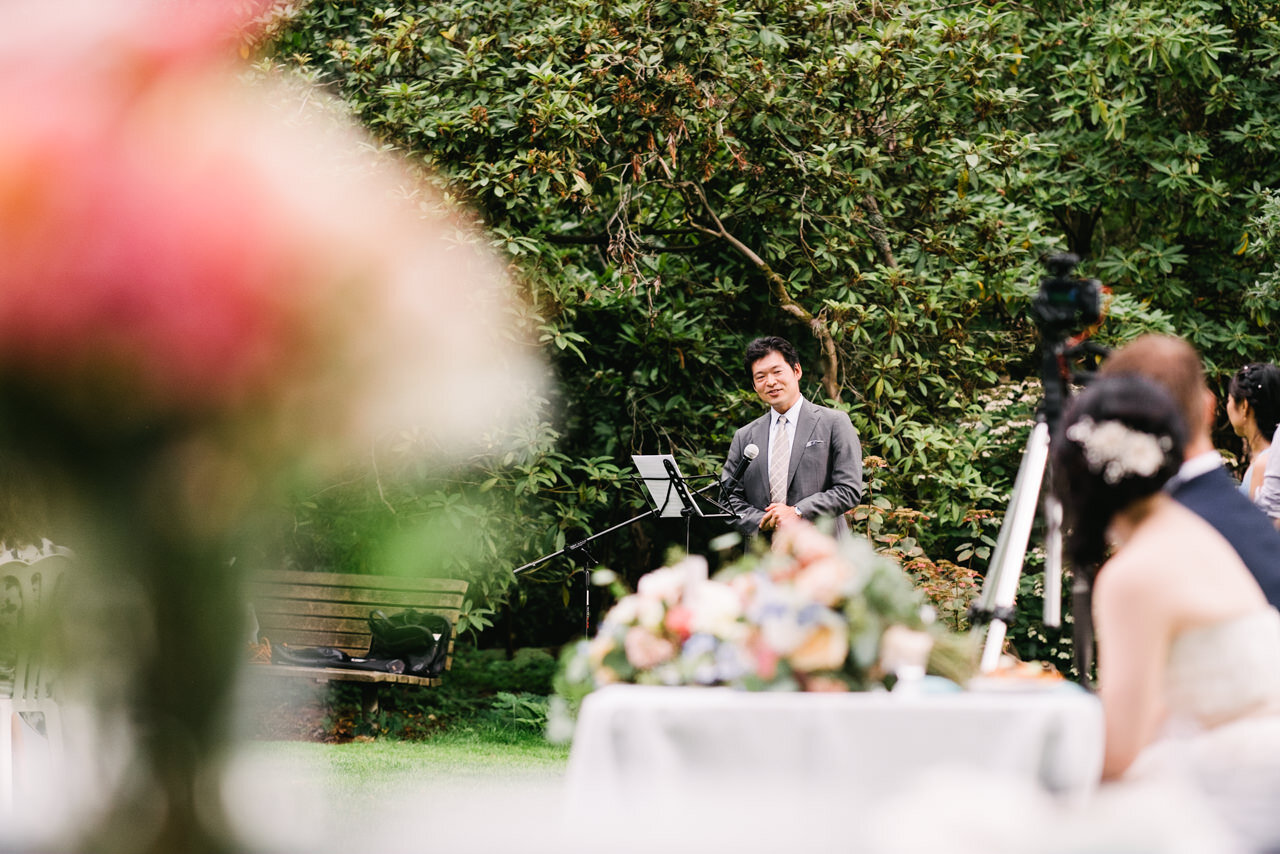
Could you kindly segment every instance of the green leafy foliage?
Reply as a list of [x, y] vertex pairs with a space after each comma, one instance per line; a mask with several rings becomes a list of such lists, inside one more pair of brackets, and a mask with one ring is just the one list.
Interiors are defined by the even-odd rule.
[[549, 700], [548, 696], [529, 693], [521, 693], [499, 692], [493, 700], [492, 715], [502, 721], [541, 733], [547, 729], [549, 711]]
[[[1212, 376], [1231, 371], [1249, 359], [1266, 358], [1274, 351], [1269, 328], [1276, 304], [1267, 291], [1252, 286], [1266, 265], [1247, 250], [1251, 216], [1266, 205], [1266, 189], [1280, 184], [1280, 164], [1274, 156], [1280, 139], [1275, 81], [1280, 69], [1280, 20], [1269, 4], [1196, 0], [1167, 3], [1090, 1], [1079, 3], [1036, 2], [1025, 19], [1019, 76], [1037, 80], [1044, 92], [1018, 119], [1045, 144], [1028, 162], [1044, 179], [1034, 184], [1037, 208], [1051, 212], [1074, 252], [1096, 260], [1095, 273], [1136, 304], [1153, 310], [1206, 354]], [[1127, 337], [1137, 330], [1112, 325], [1113, 332]]]
[[[800, 346], [806, 395], [847, 409], [877, 467], [858, 519], [878, 544], [903, 558], [949, 620], [961, 621], [960, 608], [986, 564], [1038, 395], [1034, 331], [1025, 316], [1044, 250], [1074, 249], [1115, 294], [1099, 339], [1117, 345], [1145, 331], [1179, 332], [1203, 351], [1211, 378], [1272, 355], [1280, 127], [1280, 20], [1267, 4], [1212, 0], [989, 3], [718, 0], [534, 3], [523, 0], [455, 0], [387, 6], [365, 0], [315, 0], [287, 11], [258, 50], [259, 74], [299, 73], [331, 89], [383, 142], [427, 167], [451, 201], [476, 210], [526, 296], [516, 323], [541, 344], [558, 386], [530, 423], [452, 475], [393, 492], [365, 473], [301, 505], [297, 516], [301, 562], [360, 570], [391, 555], [471, 578], [476, 630], [503, 604], [541, 609], [535, 620], [570, 619], [586, 557], [554, 559], [512, 582], [512, 569], [645, 512], [645, 495], [627, 482], [631, 453], [674, 452], [685, 472], [717, 472], [733, 430], [760, 412], [738, 365], [743, 344], [756, 334], [784, 334]], [[673, 542], [702, 553], [719, 528], [643, 522], [592, 543], [592, 556], [631, 580], [659, 563]], [[1019, 629], [1012, 633], [1028, 653], [1060, 654]], [[391, 531], [401, 548], [376, 550], [373, 534]]]

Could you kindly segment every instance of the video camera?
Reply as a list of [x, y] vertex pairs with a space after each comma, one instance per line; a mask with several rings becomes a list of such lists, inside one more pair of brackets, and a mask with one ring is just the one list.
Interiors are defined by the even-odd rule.
[[1031, 303], [1031, 313], [1046, 340], [1061, 339], [1074, 330], [1086, 328], [1098, 322], [1102, 316], [1102, 286], [1100, 280], [1075, 278], [1070, 275], [1081, 259], [1071, 252], [1051, 255], [1044, 262], [1049, 274], [1041, 279], [1039, 292]]

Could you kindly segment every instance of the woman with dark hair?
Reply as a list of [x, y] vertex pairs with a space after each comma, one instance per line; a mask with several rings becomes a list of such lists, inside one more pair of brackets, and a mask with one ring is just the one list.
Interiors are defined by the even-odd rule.
[[1280, 367], [1265, 363], [1255, 363], [1244, 366], [1232, 377], [1228, 387], [1226, 411], [1234, 432], [1243, 439], [1250, 464], [1242, 479], [1241, 491], [1252, 500], [1262, 484], [1273, 436], [1280, 421]]
[[1177, 406], [1161, 388], [1135, 376], [1115, 376], [1097, 380], [1074, 401], [1054, 442], [1055, 476], [1068, 522], [1067, 546], [1076, 566], [1093, 577], [1093, 618], [1097, 634], [1099, 694], [1105, 714], [1104, 778], [1139, 777], [1170, 773], [1191, 778], [1250, 845], [1271, 850], [1280, 846], [1280, 818], [1273, 806], [1280, 798], [1280, 618], [1232, 547], [1209, 524], [1166, 494], [1161, 487], [1177, 471], [1183, 455], [1184, 429]]

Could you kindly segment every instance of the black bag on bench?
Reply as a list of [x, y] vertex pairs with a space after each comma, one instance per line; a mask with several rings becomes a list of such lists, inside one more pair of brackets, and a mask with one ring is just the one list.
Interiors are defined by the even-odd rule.
[[399, 659], [405, 662], [404, 674], [423, 677], [437, 677], [444, 671], [451, 637], [451, 625], [448, 619], [440, 615], [411, 609], [387, 615], [381, 610], [372, 611], [368, 618], [371, 634], [371, 641], [368, 657], [372, 659]]
[[332, 668], [397, 673], [403, 673], [406, 665], [404, 661], [395, 659], [353, 659], [346, 653], [338, 649], [329, 647], [292, 647], [287, 644], [280, 644], [271, 646], [271, 659], [273, 664], [326, 668]]

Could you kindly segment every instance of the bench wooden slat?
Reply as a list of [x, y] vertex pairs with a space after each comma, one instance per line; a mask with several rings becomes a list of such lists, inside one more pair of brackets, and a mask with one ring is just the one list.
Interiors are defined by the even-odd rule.
[[[266, 634], [270, 628], [280, 633], [311, 632], [324, 634], [362, 636], [367, 639], [371, 634], [367, 621], [362, 619], [351, 619], [265, 614], [258, 614], [260, 632]], [[451, 624], [456, 622], [456, 617], [441, 613]]]
[[428, 678], [399, 674], [329, 668], [308, 667], [259, 663], [251, 665], [253, 672], [262, 672], [285, 677], [309, 679], [316, 682], [342, 681], [372, 684], [385, 683], [414, 685], [426, 687], [438, 687], [443, 681], [437, 677]]
[[269, 634], [270, 628], [293, 636], [296, 632], [310, 632], [323, 634], [361, 636], [367, 639], [371, 634], [366, 620], [333, 618], [301, 617], [258, 613], [260, 633]]
[[251, 584], [288, 584], [310, 586], [327, 586], [341, 588], [353, 588], [449, 592], [465, 594], [469, 582], [457, 579], [313, 572], [277, 570], [260, 573], [251, 579]]
[[[274, 643], [286, 643], [292, 646], [332, 646], [348, 652], [355, 650], [362, 655], [368, 651], [371, 637], [369, 630], [359, 631], [329, 629], [322, 626], [310, 627], [280, 623], [271, 623], [260, 621], [259, 634]], [[453, 639], [450, 637], [450, 652], [453, 647]]]
[[458, 611], [463, 603], [463, 595], [459, 593], [415, 593], [411, 591], [388, 591], [348, 588], [290, 586], [290, 588], [250, 586], [249, 590], [257, 609], [309, 613], [326, 613], [326, 607], [340, 607], [350, 605], [361, 605], [365, 616], [376, 607], [411, 608], [430, 610]]
[[325, 631], [310, 631], [269, 625], [260, 627], [260, 636], [266, 638], [274, 645], [286, 644], [293, 647], [334, 647], [354, 656], [365, 656], [369, 650], [370, 636], [368, 632], [362, 634]]
[[[456, 627], [468, 584], [464, 580], [285, 571], [261, 572], [249, 580], [249, 593], [259, 625], [259, 634], [274, 645], [283, 644], [296, 647], [333, 647], [356, 657], [367, 655], [370, 643], [369, 612], [380, 608], [389, 615], [410, 608], [440, 614]], [[441, 679], [380, 672], [270, 664], [255, 665], [252, 671], [266, 675], [303, 678], [318, 682], [339, 681], [362, 683], [364, 692], [374, 692], [379, 684], [439, 686]], [[365, 693], [365, 712], [367, 716], [377, 709], [376, 693]], [[452, 666], [454, 638], [451, 632], [445, 670]]]

